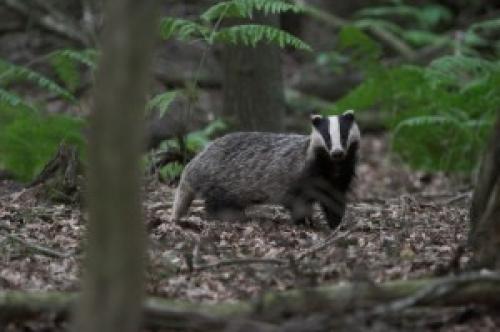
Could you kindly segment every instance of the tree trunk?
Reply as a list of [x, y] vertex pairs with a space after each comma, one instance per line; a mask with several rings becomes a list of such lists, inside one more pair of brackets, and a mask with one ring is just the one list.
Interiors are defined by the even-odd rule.
[[107, 332], [112, 331], [137, 331], [140, 321], [140, 312], [143, 293], [143, 268], [145, 233], [141, 216], [140, 193], [140, 173], [139, 160], [143, 142], [142, 136], [145, 96], [157, 25], [158, 4], [156, 0], [137, 1], [133, 0], [107, 0], [105, 4], [105, 28], [102, 42], [103, 48], [94, 93], [94, 109], [90, 117], [91, 134], [89, 139], [88, 194], [89, 217], [86, 268], [84, 273], [83, 294], [77, 313], [75, 326], [77, 331]]
[[[283, 81], [281, 67], [280, 51], [278, 46], [261, 43], [254, 48], [238, 45], [226, 45], [223, 50], [224, 84], [224, 97], [223, 116], [234, 130], [283, 131], [284, 127], [283, 122], [285, 109], [284, 102]], [[255, 13], [252, 23], [279, 26], [279, 16], [266, 16], [261, 13]]]
[[474, 194], [470, 211], [470, 217], [471, 229], [469, 237], [469, 241], [473, 248], [475, 256], [474, 259], [474, 264], [484, 267], [500, 267], [500, 161], [500, 113], [498, 118], [491, 137], [488, 147], [481, 164], [479, 175]]

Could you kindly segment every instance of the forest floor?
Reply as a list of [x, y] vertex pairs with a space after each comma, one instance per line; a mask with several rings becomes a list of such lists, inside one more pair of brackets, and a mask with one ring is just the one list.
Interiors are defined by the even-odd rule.
[[[149, 239], [149, 260], [147, 282], [147, 292], [152, 295], [193, 301], [216, 302], [240, 299], [255, 299], [265, 291], [335, 283], [362, 278], [377, 282], [398, 279], [410, 279], [456, 272], [468, 262], [470, 254], [460, 249], [465, 244], [468, 230], [468, 207], [470, 203], [470, 188], [441, 174], [430, 174], [411, 171], [390, 159], [386, 138], [379, 136], [369, 136], [364, 141], [361, 161], [345, 219], [340, 228], [332, 233], [317, 210], [313, 224], [306, 226], [293, 225], [284, 211], [276, 207], [261, 207], [249, 210], [250, 220], [246, 222], [207, 221], [201, 202], [195, 201], [186, 220], [178, 223], [168, 222], [174, 189], [154, 180], [146, 181], [144, 205]], [[2, 182], [0, 189], [0, 289], [19, 290], [54, 290], [73, 291], [79, 289], [86, 215], [77, 206], [53, 205], [36, 200], [32, 189], [20, 189], [8, 182]], [[500, 330], [500, 320], [485, 314], [461, 325], [455, 323], [448, 326], [449, 331]]]

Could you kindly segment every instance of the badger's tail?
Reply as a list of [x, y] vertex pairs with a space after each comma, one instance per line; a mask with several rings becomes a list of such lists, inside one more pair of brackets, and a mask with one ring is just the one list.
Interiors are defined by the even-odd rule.
[[189, 207], [195, 196], [195, 193], [191, 187], [187, 182], [183, 174], [181, 177], [178, 188], [177, 189], [175, 195], [171, 218], [172, 221], [176, 221], [180, 219], [184, 215], [185, 215]]

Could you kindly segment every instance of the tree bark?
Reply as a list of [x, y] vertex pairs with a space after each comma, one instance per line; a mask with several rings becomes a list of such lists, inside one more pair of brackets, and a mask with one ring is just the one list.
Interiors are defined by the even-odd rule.
[[[223, 50], [224, 92], [223, 116], [233, 129], [251, 131], [283, 131], [284, 127], [283, 123], [285, 110], [280, 51], [278, 46], [261, 43], [254, 48], [238, 45], [226, 45]], [[266, 16], [261, 13], [255, 13], [252, 23], [269, 25], [279, 27], [279, 16]], [[237, 23], [245, 23], [241, 21]]]
[[480, 167], [478, 179], [472, 201], [470, 212], [470, 224], [471, 228], [469, 236], [469, 241], [474, 251], [474, 260], [473, 264], [482, 267], [500, 267], [500, 113], [489, 142], [488, 148], [484, 156]]
[[157, 0], [136, 1], [132, 0], [110, 0], [105, 2], [105, 25], [102, 42], [103, 48], [94, 93], [94, 108], [90, 118], [91, 135], [89, 140], [88, 193], [89, 218], [86, 269], [84, 273], [83, 294], [77, 313], [75, 327], [77, 331], [107, 332], [112, 331], [136, 331], [140, 323], [140, 312], [143, 293], [143, 262], [145, 251], [145, 232], [141, 214], [140, 195], [140, 168], [139, 160], [143, 143], [143, 113], [149, 70], [156, 33], [158, 8]]

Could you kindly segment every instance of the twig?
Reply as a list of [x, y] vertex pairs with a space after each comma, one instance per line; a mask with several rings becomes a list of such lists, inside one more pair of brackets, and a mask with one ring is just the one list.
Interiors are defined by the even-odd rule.
[[82, 45], [88, 45], [88, 41], [85, 35], [80, 32], [78, 27], [73, 26], [68, 22], [57, 21], [53, 16], [36, 13], [27, 6], [25, 5], [23, 1], [13, 0], [5, 0], [4, 3], [10, 8], [25, 16], [32, 17], [40, 27], [56, 33], [64, 37], [72, 40], [77, 42]]
[[454, 197], [448, 199], [441, 204], [445, 205], [449, 205], [453, 203], [455, 203], [463, 199], [470, 198], [472, 197], [472, 192], [464, 192], [466, 193], [461, 193], [457, 195]]
[[[306, 256], [311, 255], [328, 247], [336, 241], [338, 233], [343, 223], [343, 221], [324, 241], [298, 254], [294, 259], [295, 261], [299, 261], [306, 257]], [[349, 235], [350, 231], [347, 231], [342, 233], [343, 236]]]
[[35, 252], [49, 257], [58, 258], [67, 258], [71, 256], [68, 254], [59, 252], [52, 249], [47, 248], [40, 245], [28, 242], [14, 234], [10, 234], [6, 236], [12, 240], [17, 242], [25, 246], [29, 249]]
[[244, 258], [240, 259], [225, 260], [210, 264], [195, 266], [194, 269], [196, 271], [201, 271], [209, 269], [222, 267], [225, 266], [235, 265], [256, 264], [265, 264], [282, 265], [287, 264], [287, 261], [278, 259], [266, 258]]

